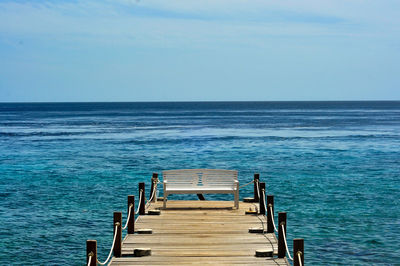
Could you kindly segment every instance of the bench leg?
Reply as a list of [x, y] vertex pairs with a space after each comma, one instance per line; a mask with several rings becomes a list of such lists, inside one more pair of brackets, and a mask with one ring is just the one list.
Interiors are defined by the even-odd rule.
[[164, 191], [163, 200], [163, 209], [166, 209], [166, 207], [167, 195]]
[[237, 209], [239, 209], [239, 191], [236, 191], [234, 195], [235, 207]]
[[239, 182], [237, 181], [234, 183], [236, 184], [235, 199], [235, 206], [238, 210], [239, 208], [239, 191], [240, 187], [239, 186]]

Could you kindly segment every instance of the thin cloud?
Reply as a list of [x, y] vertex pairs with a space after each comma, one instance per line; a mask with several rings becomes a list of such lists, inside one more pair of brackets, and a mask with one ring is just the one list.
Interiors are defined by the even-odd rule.
[[35, 38], [54, 39], [62, 41], [90, 41], [100, 43], [107, 43], [111, 40], [122, 44], [157, 45], [160, 41], [164, 45], [176, 45], [184, 43], [195, 45], [218, 41], [239, 43], [258, 43], [268, 36], [273, 37], [303, 36], [307, 37], [346, 36], [373, 32], [373, 28], [368, 27], [368, 31], [358, 22], [343, 15], [337, 15], [328, 14], [323, 6], [312, 1], [305, 1], [305, 6], [296, 10], [299, 5], [289, 1], [284, 1], [277, 4], [273, 1], [257, 1], [251, 2], [238, 0], [226, 1], [151, 1], [147, 0], [139, 3], [135, 1], [84, 1], [30, 2], [26, 1], [0, 3], [0, 34], [8, 36], [29, 36]]

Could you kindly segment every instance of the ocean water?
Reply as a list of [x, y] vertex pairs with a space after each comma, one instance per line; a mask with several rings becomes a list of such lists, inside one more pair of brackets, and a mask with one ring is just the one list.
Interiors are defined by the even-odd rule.
[[[241, 184], [250, 181], [256, 171], [267, 185], [267, 193], [275, 196], [276, 211], [286, 211], [288, 215], [287, 231], [290, 248], [293, 238], [305, 238], [305, 259], [308, 265], [400, 265], [399, 242], [400, 236], [400, 102], [195, 102], [187, 103], [1, 103], [0, 111], [0, 265], [84, 265], [86, 239], [98, 240], [99, 260], [105, 260], [112, 241], [112, 217], [114, 211], [123, 211], [123, 221], [126, 217], [126, 195], [137, 194], [137, 182], [145, 181], [148, 188], [151, 174], [165, 169], [188, 168], [217, 168], [238, 170]], [[241, 191], [241, 197], [251, 196], [252, 189], [250, 185]], [[207, 199], [232, 199], [225, 195], [206, 195]], [[197, 199], [190, 194], [186, 199]]]

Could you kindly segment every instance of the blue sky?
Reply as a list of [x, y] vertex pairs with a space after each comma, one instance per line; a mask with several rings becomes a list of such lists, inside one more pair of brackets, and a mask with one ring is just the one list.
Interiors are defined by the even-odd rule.
[[400, 0], [302, 0], [252, 0], [181, 0], [134, 1], [124, 0], [94, 1], [4, 1], [0, 1], [0, 102], [15, 101], [143, 101], [294, 100], [400, 100]]

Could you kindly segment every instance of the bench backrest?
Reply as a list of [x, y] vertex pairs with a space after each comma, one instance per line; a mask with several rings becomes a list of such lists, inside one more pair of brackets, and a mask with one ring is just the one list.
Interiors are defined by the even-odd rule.
[[167, 182], [167, 187], [225, 187], [234, 188], [235, 182], [238, 178], [238, 172], [235, 170], [206, 169], [181, 169], [179, 170], [169, 170], [163, 171], [163, 180]]

